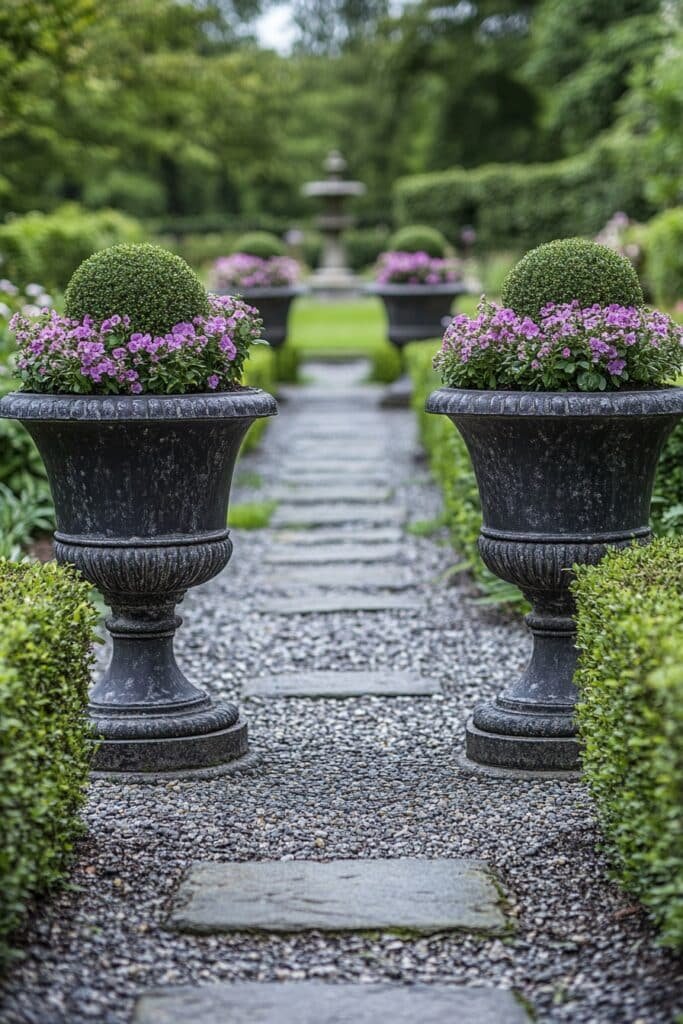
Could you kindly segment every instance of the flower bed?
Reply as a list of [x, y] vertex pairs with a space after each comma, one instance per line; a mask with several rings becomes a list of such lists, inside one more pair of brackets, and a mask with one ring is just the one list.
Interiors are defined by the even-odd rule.
[[84, 715], [91, 665], [96, 614], [88, 599], [89, 587], [77, 579], [74, 572], [51, 565], [0, 563], [0, 819], [3, 825], [0, 846], [0, 964], [9, 956], [8, 940], [26, 912], [31, 899], [60, 880], [81, 827], [78, 814], [84, 799], [90, 759], [89, 725]]
[[683, 543], [661, 538], [648, 547], [609, 553], [598, 567], [578, 567], [574, 590], [578, 606], [578, 646], [581, 652], [577, 678], [580, 694], [577, 715], [583, 746], [583, 773], [595, 801], [615, 875], [624, 887], [643, 902], [662, 931], [664, 943], [683, 948], [683, 868], [681, 790], [683, 783]]
[[375, 280], [378, 285], [396, 284], [417, 285], [439, 285], [458, 282], [462, 275], [457, 261], [431, 256], [425, 252], [399, 251], [389, 251], [380, 255], [376, 269]]
[[446, 385], [453, 387], [548, 391], [592, 391], [658, 384], [675, 379], [680, 369], [683, 340], [683, 329], [663, 313], [614, 304], [581, 308], [578, 301], [546, 305], [535, 319], [482, 300], [475, 319], [462, 314], [454, 318], [445, 333], [442, 348], [435, 358], [434, 364]]
[[229, 256], [221, 257], [214, 262], [211, 276], [212, 288], [219, 293], [233, 291], [242, 292], [262, 288], [288, 288], [296, 286], [300, 281], [301, 269], [297, 260], [284, 256], [275, 256], [263, 258], [249, 253], [238, 252]]
[[129, 316], [115, 314], [98, 323], [88, 316], [80, 320], [59, 315], [54, 310], [34, 318], [17, 313], [10, 322], [18, 343], [18, 372], [24, 389], [41, 393], [51, 392], [95, 394], [185, 393], [230, 389], [239, 383], [250, 345], [259, 339], [261, 322], [253, 308], [231, 296], [210, 296], [210, 314], [193, 317], [192, 322], [179, 322], [163, 335], [133, 331]]

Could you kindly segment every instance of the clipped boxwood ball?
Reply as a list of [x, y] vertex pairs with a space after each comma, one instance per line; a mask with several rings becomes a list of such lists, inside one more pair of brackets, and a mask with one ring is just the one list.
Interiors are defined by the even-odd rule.
[[256, 231], [243, 234], [235, 243], [232, 251], [248, 254], [263, 259], [284, 256], [286, 251], [284, 244], [275, 234], [263, 231]]
[[447, 242], [443, 234], [435, 228], [419, 225], [412, 225], [398, 230], [390, 239], [389, 247], [391, 251], [406, 252], [426, 252], [431, 258], [442, 258], [446, 255]]
[[505, 280], [502, 291], [502, 305], [513, 309], [518, 315], [536, 318], [542, 308], [549, 303], [562, 304], [578, 300], [582, 309], [597, 304], [604, 306], [615, 304], [626, 306], [643, 306], [644, 297], [637, 275], [630, 261], [610, 248], [582, 238], [569, 238], [546, 243], [528, 252], [512, 269]]
[[73, 274], [66, 291], [64, 307], [65, 315], [80, 320], [89, 314], [97, 323], [115, 314], [130, 316], [131, 330], [156, 335], [165, 335], [176, 323], [192, 321], [194, 317], [207, 314], [209, 310], [207, 293], [197, 276], [183, 259], [158, 245], [146, 244], [118, 245], [97, 252], [84, 261]]

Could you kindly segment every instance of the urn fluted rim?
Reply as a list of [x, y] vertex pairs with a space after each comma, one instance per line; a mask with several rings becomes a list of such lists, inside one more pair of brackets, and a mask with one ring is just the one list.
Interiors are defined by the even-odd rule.
[[401, 296], [410, 297], [432, 295], [450, 295], [454, 297], [468, 293], [468, 287], [461, 282], [447, 282], [439, 284], [413, 284], [391, 283], [384, 284], [374, 283], [366, 285], [364, 290], [367, 294], [376, 295], [380, 297], [384, 295], [391, 296]]
[[642, 390], [629, 390], [609, 392], [542, 392], [463, 389], [444, 387], [435, 390], [428, 397], [425, 408], [427, 412], [460, 417], [554, 417], [577, 418], [600, 417], [622, 418], [632, 416], [669, 416], [683, 413], [683, 387], [672, 386]]
[[16, 419], [26, 422], [48, 420], [65, 421], [129, 422], [146, 421], [212, 420], [268, 417], [277, 415], [277, 405], [273, 396], [257, 388], [242, 388], [237, 391], [166, 395], [149, 394], [135, 395], [99, 395], [45, 394], [33, 392], [11, 392], [0, 400], [0, 418]]

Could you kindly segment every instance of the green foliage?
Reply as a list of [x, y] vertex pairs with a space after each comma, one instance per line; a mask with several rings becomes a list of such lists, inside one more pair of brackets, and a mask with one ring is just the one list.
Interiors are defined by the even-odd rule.
[[663, 943], [683, 948], [683, 740], [683, 543], [662, 538], [650, 546], [610, 552], [598, 567], [579, 567], [574, 588], [578, 606], [578, 646], [581, 652], [577, 678], [580, 696], [577, 717], [583, 745], [583, 774], [594, 799], [615, 874], [621, 884], [643, 902], [660, 928]]
[[274, 362], [275, 366], [275, 378], [278, 383], [297, 383], [299, 379], [300, 353], [292, 344], [286, 344], [273, 351]]
[[645, 239], [646, 253], [646, 277], [657, 304], [670, 307], [678, 301], [683, 300], [683, 205], [660, 213], [647, 224]]
[[51, 495], [39, 487], [26, 487], [16, 494], [6, 484], [0, 484], [0, 558], [15, 560], [21, 559], [26, 549], [37, 534], [47, 534], [54, 529], [54, 513]]
[[262, 501], [231, 505], [229, 509], [228, 524], [231, 528], [248, 530], [259, 529], [267, 527], [277, 506], [277, 501]]
[[0, 226], [0, 251], [2, 275], [20, 286], [37, 281], [47, 288], [63, 290], [75, 269], [92, 253], [115, 244], [141, 240], [143, 232], [139, 224], [130, 217], [113, 210], [87, 211], [73, 202], [62, 206], [51, 213], [32, 212], [20, 217], [13, 217]]
[[349, 266], [356, 272], [362, 272], [374, 264], [380, 254], [388, 248], [389, 238], [389, 229], [383, 225], [378, 227], [351, 229], [344, 234], [344, 242], [347, 253]]
[[409, 225], [400, 229], [392, 235], [389, 241], [389, 249], [394, 251], [407, 252], [425, 252], [430, 256], [436, 258], [443, 258], [446, 254], [448, 243], [442, 233], [438, 229], [423, 225]]
[[264, 231], [254, 231], [240, 236], [234, 243], [233, 252], [245, 253], [263, 259], [285, 256], [286, 248], [283, 242], [274, 234]]
[[683, 533], [683, 423], [679, 423], [667, 440], [659, 460], [655, 481], [652, 508], [653, 525], [657, 533], [672, 535]]
[[578, 238], [567, 238], [553, 241], [540, 246], [525, 255], [509, 274], [503, 286], [502, 301], [504, 306], [512, 308], [521, 316], [528, 316], [535, 319], [542, 308], [552, 302], [559, 304], [578, 300], [582, 309], [597, 304], [606, 306], [614, 303], [625, 306], [643, 306], [644, 298], [636, 273], [630, 261], [613, 250], [592, 241]]
[[81, 827], [78, 814], [85, 797], [91, 750], [88, 724], [85, 718], [96, 614], [89, 600], [89, 589], [72, 571], [58, 566], [0, 561], [0, 819], [3, 823], [0, 844], [0, 962], [8, 960], [10, 936], [25, 915], [32, 900], [61, 879]]
[[158, 246], [146, 243], [137, 245], [118, 245], [92, 255], [74, 272], [65, 294], [64, 310], [66, 315], [81, 320], [87, 315], [99, 322], [115, 314], [130, 316], [132, 331], [164, 334], [179, 322], [190, 322], [197, 316], [208, 314], [209, 308], [206, 290], [189, 266], [179, 257]]
[[546, 163], [514, 164], [510, 163], [490, 164], [470, 170], [458, 167], [445, 171], [402, 178], [394, 185], [395, 215], [400, 224], [420, 222], [440, 228], [448, 237], [457, 238], [463, 225], [472, 225], [477, 233], [477, 245], [484, 251], [507, 249], [521, 251], [557, 237], [596, 234], [616, 209], [627, 210], [634, 219], [645, 219], [652, 210], [643, 195], [645, 176], [639, 165], [637, 140], [616, 138], [602, 139], [578, 155]]
[[174, 252], [182, 258], [191, 266], [198, 269], [207, 267], [217, 259], [233, 251], [235, 239], [235, 234], [230, 231], [212, 231], [205, 233], [188, 233], [176, 236], [168, 234], [163, 234], [157, 237], [157, 242]]
[[443, 493], [444, 517], [453, 547], [463, 560], [463, 567], [470, 571], [487, 600], [495, 603], [522, 602], [519, 590], [495, 578], [482, 562], [478, 553], [477, 542], [481, 526], [481, 507], [476, 480], [467, 448], [460, 435], [446, 416], [427, 414], [425, 407], [427, 396], [441, 383], [431, 365], [434, 351], [427, 343], [415, 343], [406, 348], [406, 360], [413, 383], [413, 408], [417, 416], [420, 439], [428, 457], [431, 471]]
[[[253, 347], [250, 351], [248, 360], [245, 365], [244, 382], [246, 386], [258, 388], [271, 393], [275, 392], [277, 383], [276, 372], [275, 351], [266, 345]], [[259, 418], [251, 425], [241, 448], [241, 455], [256, 448], [259, 444], [270, 422], [268, 418]]]

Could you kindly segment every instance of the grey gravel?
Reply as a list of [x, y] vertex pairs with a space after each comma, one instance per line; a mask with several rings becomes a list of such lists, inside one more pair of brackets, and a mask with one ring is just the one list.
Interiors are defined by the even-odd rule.
[[[463, 574], [435, 583], [454, 559], [445, 537], [403, 535], [400, 560], [428, 580], [414, 589], [419, 605], [414, 611], [276, 616], [257, 612], [273, 569], [262, 558], [283, 531], [236, 532], [234, 560], [223, 575], [188, 598], [177, 647], [184, 668], [215, 694], [237, 700], [245, 678], [306, 670], [401, 670], [437, 679], [444, 693], [430, 698], [368, 697], [345, 701], [251, 699], [245, 703], [256, 761], [221, 779], [146, 786], [93, 782], [85, 815], [87, 834], [78, 846], [70, 888], [41, 903], [18, 940], [23, 954], [5, 981], [0, 1011], [2, 1024], [122, 1024], [129, 1021], [135, 997], [151, 988], [238, 980], [432, 983], [513, 988], [534, 1006], [539, 1020], [575, 1024], [671, 1024], [681, 1006], [680, 962], [660, 947], [642, 911], [610, 881], [589, 797], [579, 782], [501, 780], [468, 774], [460, 768], [464, 720], [476, 702], [492, 697], [526, 660], [529, 642], [519, 621], [475, 605]], [[488, 861], [502, 881], [518, 931], [507, 940], [454, 933], [417, 939], [378, 934], [195, 937], [178, 935], [163, 927], [171, 901], [192, 861], [471, 856]], [[292, 388], [260, 451], [243, 462], [264, 479], [257, 498], [280, 486], [282, 461], [292, 440], [332, 421], [352, 424], [378, 400], [380, 389], [359, 389], [365, 366], [306, 367], [317, 383], [300, 396]], [[400, 503], [415, 521], [439, 515], [439, 497], [413, 456], [417, 442], [410, 412], [386, 411], [386, 437], [391, 443], [390, 474]], [[319, 543], [360, 543], [358, 528], [342, 526]], [[255, 497], [245, 489], [235, 500]]]

